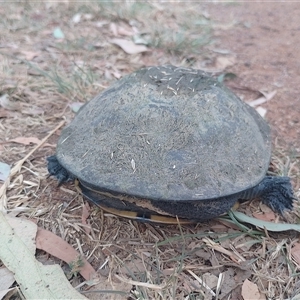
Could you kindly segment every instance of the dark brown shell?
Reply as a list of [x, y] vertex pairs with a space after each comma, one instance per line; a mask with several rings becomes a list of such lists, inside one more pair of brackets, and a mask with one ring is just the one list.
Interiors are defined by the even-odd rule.
[[202, 71], [171, 66], [145, 68], [121, 79], [85, 105], [70, 124], [62, 132], [57, 149], [57, 159], [66, 169], [80, 179], [99, 190], [108, 190], [118, 193], [153, 199], [184, 201], [210, 199], [237, 193], [256, 185], [262, 180], [268, 168], [271, 152], [270, 130], [267, 124], [254, 109], [248, 106], [224, 86]]

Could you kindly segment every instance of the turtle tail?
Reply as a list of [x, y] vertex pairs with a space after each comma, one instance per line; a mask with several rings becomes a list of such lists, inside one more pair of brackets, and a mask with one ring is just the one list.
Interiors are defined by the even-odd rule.
[[53, 155], [46, 158], [48, 163], [47, 166], [50, 177], [52, 175], [56, 177], [58, 181], [58, 186], [65, 182], [74, 180], [74, 176], [71, 174], [60, 164], [55, 155]]
[[285, 210], [293, 210], [293, 200], [296, 199], [293, 194], [293, 191], [290, 179], [289, 177], [271, 176], [266, 176], [260, 183], [252, 188], [247, 190], [241, 195], [241, 199], [245, 199], [260, 198], [264, 204], [268, 205], [272, 210], [281, 214], [282, 215]]

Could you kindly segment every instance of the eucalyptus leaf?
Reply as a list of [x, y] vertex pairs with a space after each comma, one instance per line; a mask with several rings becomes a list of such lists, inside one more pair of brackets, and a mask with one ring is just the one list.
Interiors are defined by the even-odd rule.
[[59, 265], [44, 265], [35, 259], [35, 238], [36, 226], [34, 223], [27, 220], [22, 220], [18, 218], [8, 218], [0, 211], [0, 259], [3, 263], [14, 275], [15, 279], [18, 283], [22, 292], [26, 299], [87, 299], [73, 288], [67, 279]]
[[262, 229], [267, 229], [268, 231], [279, 232], [290, 230], [294, 230], [300, 232], [300, 225], [298, 224], [278, 223], [269, 222], [260, 220], [252, 217], [250, 217], [242, 213], [232, 210], [229, 213], [230, 216], [231, 214], [239, 221], [248, 223], [258, 227]]

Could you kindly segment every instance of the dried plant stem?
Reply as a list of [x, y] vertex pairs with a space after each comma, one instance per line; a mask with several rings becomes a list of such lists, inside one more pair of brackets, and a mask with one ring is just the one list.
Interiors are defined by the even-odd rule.
[[19, 160], [11, 170], [9, 175], [0, 189], [0, 211], [5, 212], [6, 212], [7, 203], [7, 199], [6, 192], [10, 183], [12, 178], [18, 173], [20, 172], [22, 166], [27, 159], [37, 150], [48, 140], [50, 136], [51, 136], [60, 128], [65, 124], [65, 121], [61, 121], [59, 125], [52, 130], [43, 140], [26, 155], [23, 159]]

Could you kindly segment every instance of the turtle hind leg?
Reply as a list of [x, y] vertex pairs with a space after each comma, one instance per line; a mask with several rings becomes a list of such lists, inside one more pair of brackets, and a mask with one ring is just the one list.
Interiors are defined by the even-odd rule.
[[50, 176], [55, 176], [59, 183], [58, 184], [59, 187], [63, 182], [71, 181], [69, 180], [74, 180], [74, 176], [67, 171], [63, 166], [61, 166], [55, 155], [54, 155], [47, 157], [47, 159], [48, 164], [47, 165], [48, 171]]
[[266, 176], [258, 185], [246, 191], [247, 199], [249, 199], [257, 197], [261, 199], [263, 203], [269, 206], [272, 210], [281, 214], [282, 215], [285, 210], [293, 210], [293, 202], [294, 198], [292, 186], [289, 177], [271, 176]]

